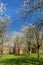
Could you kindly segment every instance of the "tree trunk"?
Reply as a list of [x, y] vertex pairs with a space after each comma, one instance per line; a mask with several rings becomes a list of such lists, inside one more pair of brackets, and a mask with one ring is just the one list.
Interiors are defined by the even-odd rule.
[[31, 49], [29, 47], [27, 53], [28, 54], [30, 55], [31, 53]]
[[37, 58], [39, 59], [40, 55], [39, 54], [39, 48], [37, 48], [37, 56], [38, 54]]
[[18, 48], [18, 54], [20, 54], [20, 48]]
[[39, 49], [37, 50], [38, 58], [38, 60], [40, 56], [39, 55]]
[[31, 49], [29, 49], [29, 56], [31, 53]]

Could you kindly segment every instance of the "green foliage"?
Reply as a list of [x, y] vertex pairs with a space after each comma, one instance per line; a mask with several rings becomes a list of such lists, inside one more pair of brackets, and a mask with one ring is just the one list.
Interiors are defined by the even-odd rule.
[[43, 65], [43, 55], [41, 55], [41, 57], [38, 61], [37, 56], [36, 54], [31, 54], [30, 56], [28, 55], [4, 55], [1, 57], [0, 58], [0, 65]]

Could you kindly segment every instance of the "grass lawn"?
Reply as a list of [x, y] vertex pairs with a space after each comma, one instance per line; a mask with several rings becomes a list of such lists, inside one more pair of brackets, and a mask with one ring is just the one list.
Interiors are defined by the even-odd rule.
[[0, 56], [0, 65], [43, 65], [43, 54], [40, 55], [40, 58], [38, 62], [37, 55], [35, 54], [31, 54], [30, 56], [28, 55], [6, 55]]

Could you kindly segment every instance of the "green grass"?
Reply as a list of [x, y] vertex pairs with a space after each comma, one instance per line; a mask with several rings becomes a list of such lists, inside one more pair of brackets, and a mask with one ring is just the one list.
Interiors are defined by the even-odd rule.
[[6, 55], [0, 56], [0, 65], [43, 65], [43, 53], [41, 56], [40, 54], [40, 59], [38, 61], [37, 56], [36, 54], [31, 54], [30, 56], [28, 55]]

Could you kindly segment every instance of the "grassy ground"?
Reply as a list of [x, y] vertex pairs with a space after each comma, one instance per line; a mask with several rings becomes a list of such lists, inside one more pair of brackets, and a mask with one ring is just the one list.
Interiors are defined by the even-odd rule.
[[31, 54], [30, 56], [28, 55], [6, 55], [0, 56], [0, 65], [43, 65], [43, 54], [39, 56], [41, 57], [40, 58], [38, 62], [37, 55], [35, 54]]

